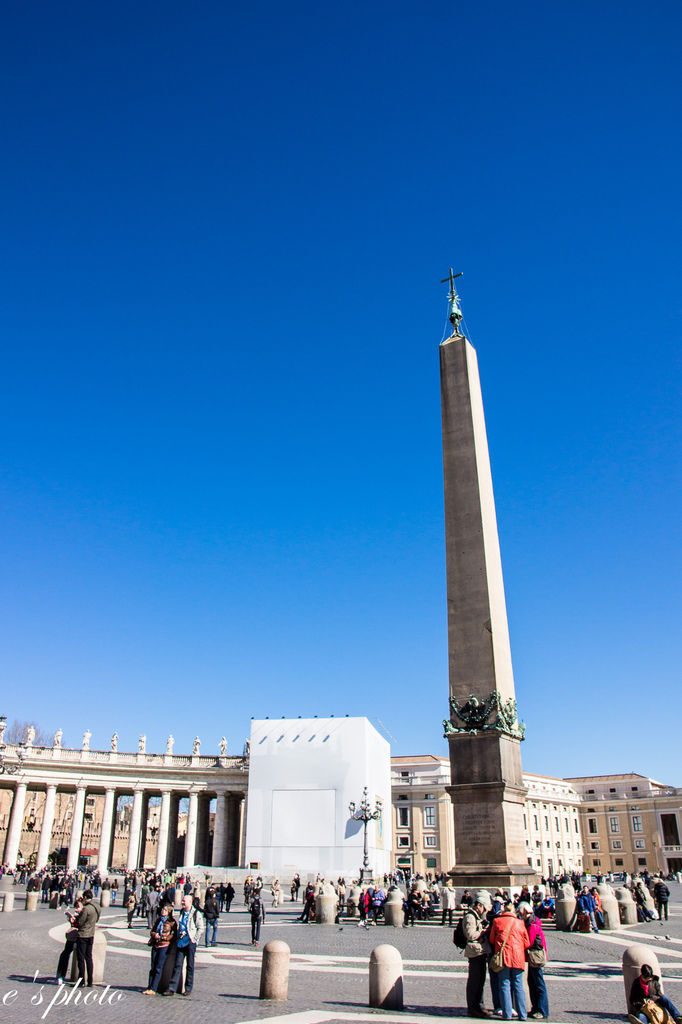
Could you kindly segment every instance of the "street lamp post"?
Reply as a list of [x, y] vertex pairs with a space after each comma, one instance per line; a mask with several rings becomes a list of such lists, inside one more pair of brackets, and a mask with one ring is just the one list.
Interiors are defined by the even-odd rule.
[[8, 763], [5, 759], [5, 753], [6, 745], [4, 741], [4, 735], [6, 727], [6, 716], [0, 716], [0, 774], [16, 775], [21, 769], [25, 754], [25, 745], [22, 743], [18, 744], [17, 763]]
[[358, 810], [354, 801], [351, 801], [349, 805], [349, 812], [352, 819], [363, 822], [363, 863], [360, 875], [360, 880], [361, 884], [365, 884], [370, 883], [373, 879], [372, 871], [369, 864], [367, 828], [369, 821], [380, 819], [382, 812], [382, 806], [380, 801], [376, 800], [374, 812], [372, 812], [368, 797], [368, 790], [366, 785], [363, 790], [363, 798]]

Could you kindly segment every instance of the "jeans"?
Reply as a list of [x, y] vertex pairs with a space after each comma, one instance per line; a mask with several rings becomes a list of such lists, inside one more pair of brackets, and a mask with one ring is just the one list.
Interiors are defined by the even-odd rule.
[[483, 1007], [483, 998], [486, 975], [487, 959], [485, 953], [468, 959], [468, 974], [466, 986], [466, 993], [467, 1009], [469, 1013], [477, 1011]]
[[531, 1012], [540, 1012], [545, 1018], [549, 1018], [549, 1008], [548, 997], [542, 967], [535, 968], [529, 965], [528, 970], [528, 986], [531, 999]]
[[251, 919], [251, 928], [252, 942], [258, 942], [260, 939], [261, 924], [262, 920], [260, 916], [259, 917]]
[[151, 966], [149, 976], [148, 988], [156, 992], [158, 988], [162, 975], [169, 948], [169, 945], [152, 949], [151, 958]]
[[76, 946], [76, 939], [71, 940], [67, 939], [65, 945], [59, 958], [57, 970], [57, 977], [66, 980], [67, 973], [71, 956]]
[[665, 918], [665, 920], [668, 920], [668, 900], [662, 900], [658, 902], [657, 906], [659, 913], [659, 917], [661, 921]]
[[451, 909], [443, 909], [442, 914], [442, 919], [441, 923], [444, 927], [446, 924], [446, 917], [448, 922], [449, 927], [453, 927], [453, 915], [454, 911]]
[[506, 967], [497, 973], [499, 984], [499, 993], [503, 1019], [512, 1020], [512, 997], [516, 1005], [516, 1007], [520, 1021], [527, 1019], [527, 1012], [523, 982], [523, 968], [516, 968]]
[[194, 966], [195, 956], [197, 944], [190, 942], [185, 946], [178, 946], [177, 948], [175, 965], [169, 987], [169, 991], [177, 992], [184, 958], [187, 962], [185, 984], [185, 993], [191, 992], [193, 986]]
[[[655, 1002], [660, 1006], [664, 1008], [673, 1019], [677, 1018], [679, 1016], [679, 1012], [672, 1002], [667, 996], [663, 995], [656, 999]], [[642, 1013], [637, 1014], [639, 1020], [643, 1022], [643, 1024], [648, 1024], [648, 1018]]]
[[205, 944], [207, 948], [210, 945], [215, 946], [217, 943], [217, 935], [218, 919], [206, 919], [206, 925]]
[[78, 970], [78, 974], [82, 985], [86, 985], [86, 971], [87, 973], [87, 985], [92, 988], [93, 980], [93, 952], [94, 936], [90, 937], [84, 937], [78, 936], [76, 944]]
[[500, 994], [499, 977], [499, 973], [489, 970], [489, 974], [491, 993], [493, 1004], [493, 1008], [495, 1012], [499, 1011], [501, 1008]]

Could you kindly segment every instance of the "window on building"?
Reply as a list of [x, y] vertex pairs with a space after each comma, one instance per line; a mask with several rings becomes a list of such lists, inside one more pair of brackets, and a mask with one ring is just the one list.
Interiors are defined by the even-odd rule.
[[568, 818], [565, 818], [565, 830], [568, 831], [570, 830], [569, 822]]
[[593, 795], [595, 794], [595, 790], [593, 789], [587, 789], [587, 791], [586, 791], [588, 795]]
[[524, 829], [527, 829], [527, 817], [525, 813], [524, 812], [523, 819], [524, 825]]
[[550, 840], [546, 841], [546, 845], [547, 849], [550, 849], [551, 847]]
[[425, 806], [423, 809], [423, 818], [425, 827], [434, 827], [436, 824], [436, 814], [435, 807], [431, 805], [432, 806]]
[[435, 799], [435, 797], [433, 793], [426, 793], [424, 799], [427, 800], [431, 800]]
[[544, 816], [544, 823], [545, 829], [549, 830], [549, 820], [548, 816]]
[[610, 793], [614, 793], [616, 792], [616, 788], [615, 787], [611, 787], [609, 790]]
[[595, 868], [599, 868], [601, 864], [600, 859], [593, 858], [593, 864]]
[[646, 867], [646, 857], [639, 857], [638, 860], [638, 865], [641, 867]]
[[621, 867], [625, 864], [622, 858], [616, 858], [615, 860], [615, 864], [617, 867]]
[[401, 774], [401, 778], [409, 778], [409, 771], [401, 771], [400, 776]]
[[588, 807], [587, 809], [587, 813], [595, 813], [595, 808], [593, 807]]
[[679, 833], [676, 814], [672, 813], [661, 814], [661, 823], [663, 834], [663, 843], [667, 846], [680, 845]]
[[566, 844], [566, 848], [570, 850], [571, 846], [571, 844], [569, 840]]
[[555, 830], [558, 831], [560, 830], [559, 820], [558, 816], [555, 816]]
[[632, 820], [633, 832], [640, 833], [643, 831], [642, 816], [640, 815], [633, 815]]
[[635, 792], [638, 791], [638, 786], [632, 786], [631, 789], [631, 791]]
[[426, 863], [427, 868], [432, 869], [436, 868], [437, 866], [437, 862], [435, 858], [429, 857], [428, 856]]
[[609, 818], [609, 827], [611, 833], [620, 833], [620, 829], [619, 818], [615, 816]]
[[645, 847], [645, 841], [641, 839], [638, 839], [634, 841], [634, 845], [635, 849], [644, 849]]
[[589, 847], [593, 850], [599, 850], [600, 846], [599, 842], [591, 842]]
[[609, 806], [608, 809], [609, 812], [612, 812], [617, 810], [616, 806]]
[[590, 834], [598, 834], [598, 824], [596, 818], [588, 818], [588, 830]]
[[574, 819], [574, 829], [575, 833], [579, 833], [579, 827], [578, 818]]
[[397, 836], [397, 843], [398, 847], [409, 847], [410, 843], [409, 836]]
[[408, 798], [409, 797], [405, 794], [399, 794], [397, 798], [399, 800], [407, 800]]
[[538, 817], [537, 815], [533, 815], [534, 827], [537, 830], [539, 828], [538, 821]]
[[613, 840], [612, 842], [612, 846], [614, 850], [622, 850], [623, 846], [622, 845], [622, 841], [620, 840]]
[[424, 835], [424, 846], [433, 848], [437, 846], [437, 837], [434, 835]]
[[398, 827], [409, 827], [409, 807], [397, 807], [398, 817]]
[[638, 811], [639, 809], [639, 805], [632, 805], [630, 809], [632, 810], [630, 811]]
[[536, 841], [536, 847], [537, 849], [541, 849], [541, 843], [540, 841]]
[[539, 869], [541, 866], [541, 861], [538, 857], [536, 860], [536, 865]]

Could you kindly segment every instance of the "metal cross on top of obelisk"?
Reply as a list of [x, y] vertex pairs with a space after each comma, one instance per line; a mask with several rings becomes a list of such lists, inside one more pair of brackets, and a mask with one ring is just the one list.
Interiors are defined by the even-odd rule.
[[449, 308], [449, 314], [448, 318], [453, 327], [453, 335], [460, 335], [459, 326], [463, 316], [459, 303], [459, 297], [454, 283], [455, 279], [463, 275], [463, 271], [455, 274], [452, 266], [449, 271], [449, 278], [442, 279], [441, 283], [450, 283], [450, 290], [448, 294]]

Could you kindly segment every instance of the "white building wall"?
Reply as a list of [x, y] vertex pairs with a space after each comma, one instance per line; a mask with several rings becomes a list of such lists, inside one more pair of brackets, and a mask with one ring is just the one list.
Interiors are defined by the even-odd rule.
[[383, 809], [381, 819], [368, 825], [369, 862], [376, 875], [390, 871], [391, 829], [390, 747], [366, 718], [253, 720], [250, 741], [250, 752], [246, 854], [246, 864], [259, 863], [261, 872], [287, 877], [295, 872], [321, 874], [328, 878], [343, 875], [347, 881], [359, 875], [363, 856], [363, 826], [349, 817], [349, 801], [360, 805], [366, 785], [372, 810], [379, 799]]

